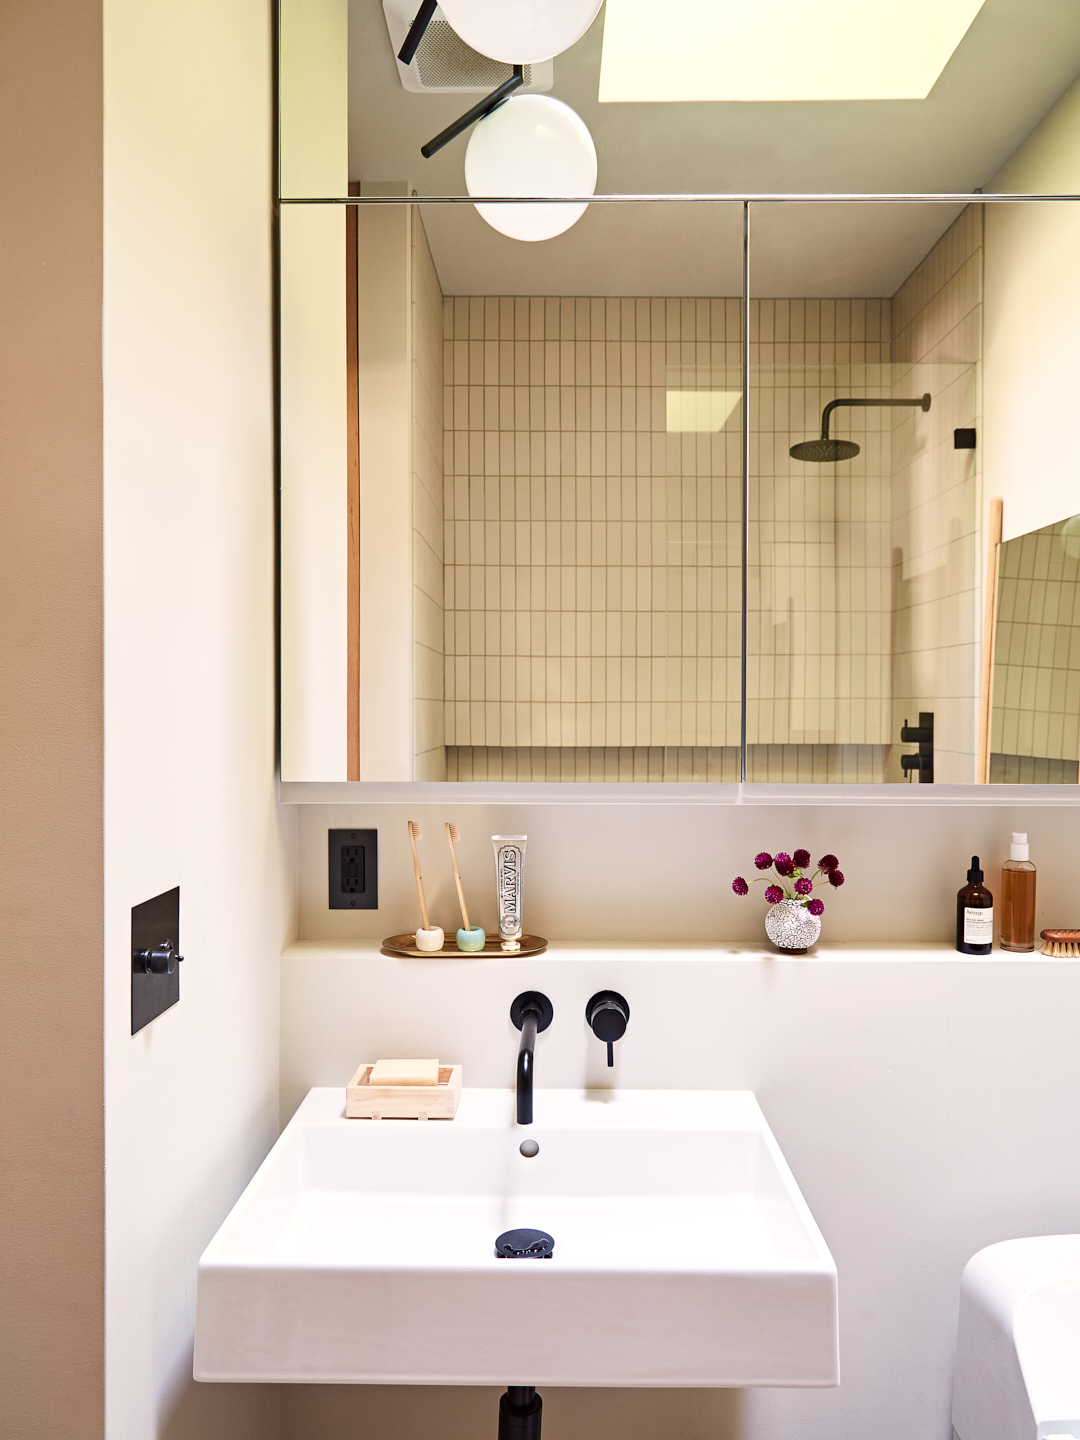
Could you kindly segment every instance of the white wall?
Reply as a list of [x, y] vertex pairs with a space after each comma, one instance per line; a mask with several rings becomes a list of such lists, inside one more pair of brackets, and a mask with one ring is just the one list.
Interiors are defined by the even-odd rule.
[[[536, 1045], [538, 1085], [745, 1088], [754, 1090], [836, 1260], [839, 1274], [841, 1383], [838, 1390], [589, 1391], [543, 1387], [546, 1431], [562, 1440], [778, 1440], [948, 1440], [957, 1303], [962, 1265], [982, 1245], [1012, 1236], [1075, 1229], [1080, 1215], [1080, 1145], [1062, 1142], [1080, 1123], [1073, 1029], [1080, 998], [1080, 962], [1006, 959], [971, 961], [943, 951], [835, 952], [807, 960], [780, 960], [718, 944], [691, 950], [559, 949], [535, 959], [396, 960], [369, 951], [300, 947], [283, 962], [283, 1099], [288, 1110], [312, 1084], [343, 1085], [360, 1059], [415, 1051], [462, 1063], [466, 1085], [509, 1086], [519, 1039], [507, 1016], [511, 999], [523, 989], [539, 988], [552, 1000], [555, 1020]], [[475, 1440], [495, 1433], [497, 1390], [287, 1386], [281, 1390], [284, 1440], [342, 1440], [379, 1435], [401, 1440]], [[631, 1020], [612, 1075], [583, 1018], [589, 995], [613, 987], [630, 1002]], [[918, 893], [901, 880], [889, 900], [895, 915], [918, 905]]]
[[[277, 1432], [277, 1391], [196, 1386], [191, 1377], [196, 1259], [276, 1136], [278, 1077], [278, 953], [291, 932], [291, 823], [278, 817], [275, 792], [274, 519], [271, 310], [271, 14], [263, 0], [195, 0], [179, 8], [156, 0], [106, 0], [105, 13], [104, 407], [105, 707], [106, 1432], [110, 1440], [270, 1440]], [[181, 1002], [134, 1038], [130, 1034], [130, 906], [179, 883], [181, 889]]]
[[[537, 1056], [540, 1085], [575, 1085], [604, 1079], [599, 1048], [584, 1029], [584, 1002], [596, 989], [614, 987], [629, 998], [633, 1018], [614, 1079], [623, 1085], [753, 1088], [838, 1261], [841, 1297], [841, 1386], [836, 1392], [546, 1391], [547, 1425], [564, 1440], [773, 1440], [795, 1434], [808, 1440], [949, 1440], [952, 1363], [960, 1271], [973, 1252], [999, 1238], [1075, 1228], [1080, 1218], [1080, 1147], [1062, 1142], [1080, 1123], [1073, 1034], [1080, 965], [1028, 959], [959, 960], [951, 951], [956, 895], [972, 853], [980, 853], [994, 892], [1012, 829], [1028, 829], [1039, 876], [1036, 927], [1072, 922], [1077, 805], [1046, 789], [1041, 797], [938, 786], [886, 795], [879, 787], [808, 787], [784, 804], [765, 786], [723, 787], [652, 800], [626, 794], [568, 804], [567, 786], [530, 787], [535, 797], [499, 805], [454, 785], [439, 802], [369, 805], [303, 805], [300, 817], [300, 941], [282, 965], [282, 1119], [312, 1084], [344, 1084], [359, 1059], [413, 1050], [463, 1062], [467, 1084], [509, 1084], [516, 1044], [504, 1012], [520, 989], [539, 987], [551, 996], [558, 1017]], [[421, 859], [432, 917], [449, 930], [458, 922], [443, 820], [461, 825], [460, 861], [469, 908], [490, 929], [495, 919], [491, 834], [526, 831], [524, 926], [558, 943], [539, 959], [395, 961], [362, 944], [415, 926], [417, 911], [405, 819], [422, 822]], [[494, 1390], [293, 1386], [282, 1388], [282, 1440], [351, 1440], [358, 1435], [471, 1440], [490, 1432], [498, 1396]], [[758, 850], [801, 846], [839, 854], [847, 884], [826, 899], [822, 948], [806, 961], [766, 958], [761, 893], [740, 900], [729, 886]], [[379, 829], [380, 910], [360, 913], [327, 910], [327, 827], [370, 825]], [[858, 953], [868, 939], [897, 946], [937, 941], [936, 951]]]
[[[1080, 202], [987, 205], [985, 241], [985, 496], [1002, 496], [1004, 540], [1064, 519], [1080, 511], [1080, 450], [1077, 446], [1075, 405], [1080, 319]], [[1080, 83], [1075, 83], [986, 187], [988, 193], [1080, 194]]]

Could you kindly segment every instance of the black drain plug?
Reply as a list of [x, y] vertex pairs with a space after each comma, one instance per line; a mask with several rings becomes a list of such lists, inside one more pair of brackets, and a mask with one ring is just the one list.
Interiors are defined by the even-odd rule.
[[497, 1258], [551, 1258], [554, 1250], [554, 1238], [549, 1234], [541, 1230], [525, 1228], [518, 1228], [502, 1233], [495, 1242], [495, 1254]]

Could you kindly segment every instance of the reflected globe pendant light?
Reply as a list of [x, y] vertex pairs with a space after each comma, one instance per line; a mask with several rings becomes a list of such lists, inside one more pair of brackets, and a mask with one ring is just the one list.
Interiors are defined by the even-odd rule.
[[[469, 195], [581, 196], [594, 194], [597, 176], [597, 158], [592, 138], [584, 122], [568, 105], [547, 95], [524, 95], [508, 99], [474, 126], [465, 155], [465, 181]], [[547, 240], [569, 229], [587, 209], [587, 203], [575, 205], [476, 205], [477, 211], [491, 227], [512, 238], [529, 241]]]
[[550, 59], [566, 50], [586, 33], [599, 11], [601, 0], [439, 0], [440, 7], [448, 23], [463, 41], [481, 54], [508, 64], [536, 64]]

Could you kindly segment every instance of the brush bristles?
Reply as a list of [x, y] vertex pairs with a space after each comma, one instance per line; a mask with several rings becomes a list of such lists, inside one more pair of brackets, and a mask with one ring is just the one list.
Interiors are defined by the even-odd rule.
[[460, 830], [458, 825], [453, 822], [446, 822], [446, 832], [450, 840], [456, 843], [460, 840]]
[[408, 828], [410, 835], [413, 839], [419, 841], [422, 837], [422, 832], [420, 822], [408, 821]]
[[1080, 958], [1080, 942], [1065, 942], [1045, 940], [1042, 946], [1041, 953], [1052, 958]]

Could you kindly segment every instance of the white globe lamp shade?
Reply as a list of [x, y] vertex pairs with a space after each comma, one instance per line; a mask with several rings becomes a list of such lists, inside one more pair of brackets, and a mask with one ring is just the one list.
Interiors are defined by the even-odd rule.
[[[569, 106], [545, 94], [513, 97], [474, 126], [465, 155], [465, 181], [469, 195], [506, 196], [578, 196], [594, 194], [597, 175], [597, 157], [591, 135], [581, 118]], [[569, 229], [587, 209], [587, 203], [575, 205], [476, 205], [476, 209], [490, 226], [511, 238], [529, 241], [547, 240]]]
[[440, 9], [453, 30], [473, 49], [486, 56], [510, 64], [533, 64], [548, 60], [566, 50], [586, 33], [599, 11], [601, 0], [440, 0]]

